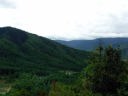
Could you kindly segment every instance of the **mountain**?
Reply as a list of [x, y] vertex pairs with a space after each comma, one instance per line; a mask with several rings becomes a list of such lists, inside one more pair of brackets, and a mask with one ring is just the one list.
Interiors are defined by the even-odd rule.
[[86, 66], [85, 61], [88, 57], [90, 53], [89, 52], [81, 51], [71, 48], [65, 46], [56, 42], [40, 36], [34, 35], [36, 34], [31, 34], [22, 30], [16, 28], [8, 27], [4, 27], [0, 28], [0, 74], [10, 74], [20, 72], [30, 72], [40, 74], [40, 75], [43, 74], [43, 75], [51, 73], [50, 72], [66, 70], [78, 71], [82, 69], [82, 68]]
[[111, 45], [114, 47], [120, 47], [122, 51], [123, 56], [127, 58], [128, 58], [128, 38], [97, 38], [99, 39], [89, 40], [74, 40], [70, 41], [56, 40], [58, 43], [65, 45], [72, 48], [83, 50], [90, 51], [96, 49], [99, 45], [100, 44], [101, 44], [105, 47]]

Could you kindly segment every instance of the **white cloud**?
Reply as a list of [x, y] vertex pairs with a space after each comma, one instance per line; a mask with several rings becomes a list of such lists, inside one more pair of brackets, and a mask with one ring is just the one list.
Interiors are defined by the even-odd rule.
[[15, 8], [15, 5], [14, 5], [12, 0], [0, 0], [0, 8]]
[[74, 39], [78, 39], [82, 38], [83, 39], [87, 39], [101, 37], [128, 37], [128, 26], [127, 28], [128, 22], [128, 17], [127, 19], [128, 11], [128, 0], [8, 0], [11, 1], [13, 6], [15, 5], [16, 7], [15, 9], [9, 8], [11, 9], [4, 8], [0, 8], [0, 19], [0, 26], [8, 26], [8, 25], [20, 28], [39, 35], [47, 37], [55, 38]]

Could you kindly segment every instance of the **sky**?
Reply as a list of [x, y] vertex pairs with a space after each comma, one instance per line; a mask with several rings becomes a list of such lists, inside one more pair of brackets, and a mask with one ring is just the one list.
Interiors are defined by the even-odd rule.
[[47, 37], [53, 39], [69, 40], [84, 39], [91, 39], [105, 37], [128, 37], [128, 0], [0, 0], [0, 27], [6, 26], [10, 26], [22, 29], [31, 33], [37, 34], [41, 36]]

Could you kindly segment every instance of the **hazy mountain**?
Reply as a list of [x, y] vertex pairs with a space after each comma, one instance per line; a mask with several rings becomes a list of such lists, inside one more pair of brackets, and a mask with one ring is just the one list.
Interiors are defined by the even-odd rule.
[[25, 72], [33, 72], [39, 74], [46, 74], [50, 72], [64, 70], [73, 70], [78, 71], [86, 65], [84, 61], [88, 58], [89, 53], [87, 52], [81, 51], [71, 48], [67, 47], [56, 42], [43, 37], [38, 36], [33, 34], [28, 33], [22, 30], [10, 27], [2, 27], [4, 28], [0, 28], [0, 71], [1, 75], [2, 73], [6, 74], [18, 72], [22, 71]]
[[88, 51], [93, 50], [99, 46], [99, 44], [103, 44], [101, 45], [106, 46], [112, 45], [114, 47], [120, 47], [122, 51], [123, 55], [123, 56], [128, 57], [128, 38], [97, 38], [99, 39], [89, 40], [74, 40], [70, 41], [56, 40], [58, 42], [69, 47], [77, 49], [84, 50]]

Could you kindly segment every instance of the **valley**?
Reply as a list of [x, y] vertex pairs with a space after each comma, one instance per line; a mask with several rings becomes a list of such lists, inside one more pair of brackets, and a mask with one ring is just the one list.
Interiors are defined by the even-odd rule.
[[[118, 42], [110, 39], [112, 46], [109, 46], [110, 42], [107, 41], [108, 39], [103, 42], [109, 42], [102, 46], [98, 46], [98, 43], [90, 43], [96, 41], [89, 41], [89, 43], [85, 43], [85, 47], [81, 47], [83, 43], [78, 43], [78, 41], [72, 41], [74, 46], [68, 45], [66, 41], [56, 41], [27, 32], [20, 29], [15, 28], [11, 27], [4, 27], [0, 29], [0, 96], [127, 96], [128, 74], [127, 75], [128, 70], [127, 49], [127, 39], [122, 41], [121, 43], [116, 43]], [[117, 44], [120, 44], [120, 47], [118, 48]], [[124, 54], [120, 54], [121, 51]], [[116, 42], [115, 44], [111, 41]]]

